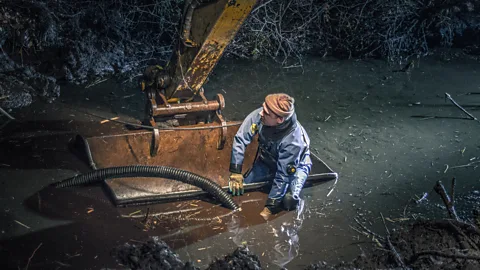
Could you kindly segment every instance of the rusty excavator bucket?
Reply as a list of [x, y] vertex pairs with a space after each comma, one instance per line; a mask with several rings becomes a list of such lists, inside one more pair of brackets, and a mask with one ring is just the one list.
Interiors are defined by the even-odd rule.
[[[233, 137], [238, 129], [238, 126], [228, 126], [226, 134], [222, 134], [223, 130], [219, 128], [217, 123], [189, 126], [189, 128], [202, 128], [197, 130], [159, 130], [160, 141], [157, 155], [150, 155], [154, 144], [155, 135], [151, 131], [131, 132], [119, 134], [86, 138], [77, 137], [77, 140], [83, 140], [86, 151], [90, 152], [92, 165], [98, 169], [121, 166], [136, 165], [159, 165], [177, 168], [188, 171], [207, 178], [226, 188], [228, 183], [230, 156]], [[106, 183], [113, 196], [114, 201], [117, 205], [149, 203], [194, 196], [204, 194], [201, 189], [192, 185], [170, 179], [158, 178], [129, 177], [125, 178], [107, 179]], [[250, 145], [246, 153], [245, 164], [252, 163], [255, 155], [255, 145]], [[221, 136], [227, 137], [223, 149], [217, 149], [217, 143]]]
[[[232, 126], [227, 128], [225, 146], [221, 149], [217, 149], [217, 143], [222, 132], [217, 123], [192, 126], [194, 128], [203, 128], [198, 130], [161, 130], [159, 135], [161, 139], [158, 155], [151, 156], [152, 143], [154, 136], [150, 131], [132, 132], [103, 136], [84, 138], [77, 135], [77, 138], [91, 156], [90, 163], [97, 169], [133, 165], [159, 165], [177, 168], [191, 172], [209, 179], [221, 186], [224, 190], [228, 190], [228, 183], [230, 159], [233, 138], [237, 131], [239, 122], [231, 122]], [[183, 182], [162, 178], [128, 177], [124, 178], [106, 179], [106, 184], [112, 196], [114, 202], [117, 206], [135, 204], [149, 204], [173, 200], [181, 198], [191, 198], [206, 194], [200, 188]], [[307, 183], [320, 182], [337, 179], [337, 174], [330, 169], [328, 165], [312, 153], [312, 170], [307, 179]], [[245, 155], [244, 167], [247, 171], [253, 163], [257, 149], [257, 143], [255, 139], [247, 148]], [[267, 182], [245, 185], [246, 190], [255, 190], [267, 186]]]
[[[233, 39], [246, 18], [256, 4], [258, 0], [187, 1], [184, 8], [181, 35], [176, 45], [171, 61], [165, 67], [151, 66], [146, 69], [141, 86], [147, 97], [146, 116], [142, 130], [127, 130], [106, 136], [88, 137], [77, 136], [78, 141], [83, 145], [92, 166], [97, 169], [131, 165], [158, 165], [172, 167], [188, 171], [212, 180], [223, 188], [227, 190], [232, 142], [241, 122], [226, 122], [222, 114], [225, 103], [222, 95], [218, 94], [215, 100], [207, 100], [202, 87], [208, 76], [223, 53], [225, 48]], [[183, 182], [160, 178], [129, 177], [125, 178], [106, 179], [106, 183], [116, 205], [142, 204], [195, 196], [205, 193], [199, 188]], [[307, 181], [336, 179], [337, 175], [322, 161], [313, 155], [312, 171]], [[255, 139], [247, 148], [245, 155], [244, 168], [248, 169], [253, 162], [257, 152], [257, 143]], [[246, 190], [260, 187], [268, 183], [246, 185]]]

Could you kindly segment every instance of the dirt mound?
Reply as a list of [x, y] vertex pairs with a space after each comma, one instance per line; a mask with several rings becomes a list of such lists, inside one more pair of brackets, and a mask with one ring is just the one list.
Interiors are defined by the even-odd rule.
[[[145, 243], [138, 244], [138, 245], [127, 243], [120, 247], [114, 250], [113, 255], [120, 264], [127, 266], [132, 269], [151, 269], [174, 270], [182, 269], [189, 270], [199, 269], [193, 266], [190, 261], [185, 263], [181, 261], [176, 253], [170, 249], [166, 243], [156, 237], [153, 237]], [[208, 270], [242, 269], [255, 270], [262, 270], [260, 262], [257, 256], [252, 254], [247, 248], [238, 248], [231, 254], [226, 256], [222, 259], [217, 259], [209, 265]]]
[[363, 254], [352, 262], [329, 266], [324, 262], [320, 262], [310, 265], [307, 270], [332, 269], [347, 269], [358, 268], [362, 269], [395, 268], [432, 269], [480, 269], [480, 231], [474, 226], [470, 224], [453, 220], [422, 220], [411, 224], [392, 233], [390, 237], [391, 246], [389, 246], [387, 238], [379, 239], [377, 247], [369, 252], [371, 254]]
[[257, 256], [251, 253], [248, 249], [244, 248], [237, 248], [231, 255], [227, 255], [224, 259], [218, 259], [214, 262], [211, 263], [207, 269], [210, 270], [217, 270], [230, 269], [228, 270], [239, 269], [258, 270], [262, 269], [261, 264]]
[[178, 255], [171, 250], [165, 243], [157, 237], [153, 237], [145, 243], [143, 243], [138, 245], [127, 243], [115, 250], [114, 255], [121, 264], [127, 266], [132, 269], [176, 269], [199, 269], [195, 267], [193, 267], [190, 262], [184, 263], [179, 259]]

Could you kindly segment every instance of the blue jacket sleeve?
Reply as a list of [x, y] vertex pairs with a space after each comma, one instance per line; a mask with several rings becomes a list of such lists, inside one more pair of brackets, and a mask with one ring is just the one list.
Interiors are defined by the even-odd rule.
[[[307, 176], [310, 172], [311, 164], [309, 147], [310, 143], [308, 136], [301, 125], [297, 130], [282, 140], [282, 142], [278, 145], [279, 153], [278, 151], [279, 156], [277, 164], [277, 169], [274, 180], [275, 185], [271, 188], [278, 187], [284, 187], [279, 190], [271, 190], [269, 197], [274, 196], [274, 197], [283, 196], [286, 191], [286, 184], [291, 184], [297, 175], [296, 171], [303, 171]], [[292, 167], [296, 170], [291, 171]]]
[[259, 108], [248, 115], [243, 122], [236, 134], [233, 141], [231, 157], [230, 166], [230, 172], [238, 173], [242, 173], [242, 166], [246, 147], [250, 144], [253, 138], [258, 132], [261, 126], [260, 116], [259, 114], [262, 109], [263, 108]]
[[277, 164], [277, 170], [275, 176], [274, 181], [278, 183], [285, 183], [289, 184], [295, 177], [295, 173], [289, 173], [288, 171], [289, 167], [293, 167], [297, 170], [299, 167], [301, 159], [301, 156], [305, 147], [303, 144], [303, 140], [297, 140], [293, 140], [288, 142], [282, 142], [279, 146], [280, 151], [279, 152], [279, 156]]

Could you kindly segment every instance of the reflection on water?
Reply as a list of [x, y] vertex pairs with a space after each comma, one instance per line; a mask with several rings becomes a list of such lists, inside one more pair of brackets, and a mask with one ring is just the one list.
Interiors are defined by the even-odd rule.
[[274, 235], [276, 237], [275, 242], [274, 248], [275, 252], [273, 263], [283, 268], [287, 264], [295, 258], [298, 254], [300, 246], [298, 233], [300, 230], [305, 217], [305, 200], [300, 199], [298, 206], [292, 218], [291, 222], [283, 222], [279, 228]]
[[[271, 262], [282, 268], [298, 256], [300, 248], [299, 238], [298, 234], [305, 218], [305, 213], [306, 205], [305, 200], [300, 199], [297, 209], [294, 211], [292, 217], [278, 225], [275, 224], [274, 220], [267, 222], [268, 234], [262, 234], [263, 236], [262, 242], [267, 243], [272, 243], [272, 245], [261, 245], [268, 247], [268, 246], [272, 247], [271, 250], [264, 250], [266, 254], [271, 254]], [[243, 247], [247, 246], [246, 236], [246, 232], [249, 228], [242, 227], [241, 217], [237, 215], [232, 215], [231, 219], [227, 224], [228, 230], [231, 234], [231, 240], [239, 247]]]
[[236, 214], [235, 214], [231, 216], [231, 219], [227, 224], [228, 231], [232, 234], [233, 234], [232, 239], [233, 242], [239, 247], [245, 246], [245, 244], [242, 239], [243, 239], [243, 235], [245, 230], [246, 229], [241, 227], [240, 217]]

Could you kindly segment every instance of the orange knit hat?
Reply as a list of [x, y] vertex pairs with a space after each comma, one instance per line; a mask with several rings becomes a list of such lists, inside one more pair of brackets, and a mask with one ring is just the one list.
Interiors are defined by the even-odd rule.
[[270, 111], [278, 116], [285, 118], [288, 118], [293, 114], [294, 110], [294, 98], [293, 98], [286, 94], [282, 93], [276, 93], [278, 94], [273, 94], [267, 95], [265, 99], [265, 103], [267, 107]]

